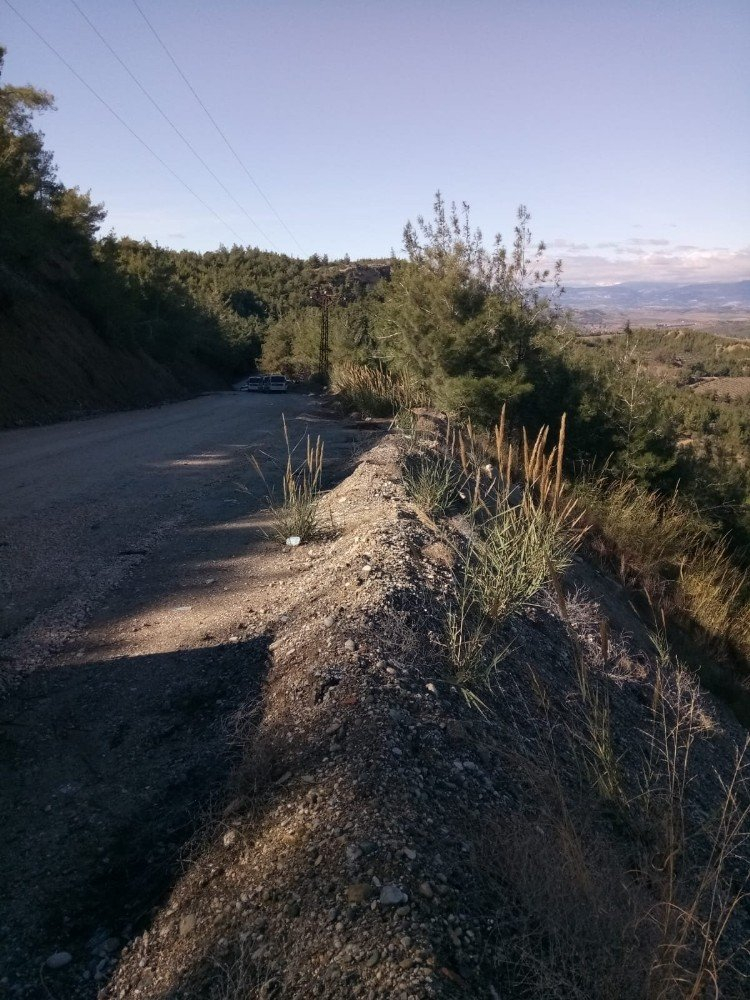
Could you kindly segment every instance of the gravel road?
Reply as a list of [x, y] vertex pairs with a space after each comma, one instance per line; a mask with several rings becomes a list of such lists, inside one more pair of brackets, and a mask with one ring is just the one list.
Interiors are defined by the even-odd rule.
[[[225, 790], [233, 761], [232, 714], [252, 703], [263, 681], [269, 640], [265, 625], [251, 626], [280, 582], [260, 578], [257, 553], [278, 545], [264, 534], [264, 485], [247, 461], [250, 450], [258, 457], [269, 483], [279, 482], [286, 456], [282, 414], [294, 444], [308, 433], [324, 437], [329, 483], [342, 473], [366, 432], [333, 419], [315, 396], [223, 393], [153, 409], [0, 434], [0, 679], [15, 678], [0, 708], [0, 997], [94, 997], [120, 949], [168, 889], [192, 838]], [[55, 953], [72, 956], [60, 973], [44, 964]], [[45, 975], [67, 977], [57, 980], [50, 994]]]
[[121, 579], [133, 563], [176, 529], [200, 502], [203, 517], [225, 519], [231, 500], [239, 501], [239, 491], [227, 498], [224, 487], [241, 482], [259, 494], [263, 485], [251, 476], [246, 454], [252, 446], [276, 455], [283, 446], [281, 413], [299, 427], [298, 416], [316, 412], [316, 401], [304, 395], [267, 396], [242, 393], [221, 393], [154, 409], [110, 415], [91, 420], [0, 433], [0, 640], [6, 647], [5, 655], [35, 660], [66, 638], [70, 629]]

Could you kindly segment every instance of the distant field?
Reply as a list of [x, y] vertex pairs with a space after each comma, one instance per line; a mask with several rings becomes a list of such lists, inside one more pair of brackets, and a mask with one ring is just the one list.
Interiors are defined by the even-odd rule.
[[705, 395], [711, 395], [716, 394], [722, 397], [728, 397], [735, 399], [750, 396], [750, 376], [737, 376], [733, 377], [706, 377], [690, 386], [693, 391]]
[[663, 309], [659, 310], [653, 309], [608, 310], [590, 309], [588, 310], [573, 310], [574, 318], [587, 333], [603, 332], [610, 333], [621, 331], [628, 321], [633, 328], [643, 328], [667, 330], [681, 329], [710, 332], [723, 337], [744, 339], [750, 337], [750, 315], [739, 315], [728, 317], [726, 313], [696, 312]]

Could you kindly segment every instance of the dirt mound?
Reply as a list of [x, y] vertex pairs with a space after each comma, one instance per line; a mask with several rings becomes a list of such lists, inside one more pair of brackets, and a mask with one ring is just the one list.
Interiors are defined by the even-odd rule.
[[[236, 732], [245, 752], [219, 819], [196, 847], [168, 900], [144, 932], [129, 942], [101, 995], [105, 1000], [276, 997], [301, 998], [498, 996], [647, 997], [689, 963], [701, 926], [722, 969], [723, 996], [739, 996], [748, 918], [745, 900], [720, 943], [711, 922], [675, 921], [685, 940], [670, 928], [671, 907], [704, 916], [702, 888], [715, 860], [706, 830], [721, 806], [742, 734], [733, 719], [681, 675], [670, 675], [631, 638], [644, 634], [624, 599], [607, 592], [607, 629], [598, 603], [575, 582], [596, 576], [579, 561], [564, 598], [547, 595], [506, 624], [501, 665], [479, 700], [467, 699], [446, 666], [445, 621], [455, 584], [451, 566], [459, 524], [436, 525], [418, 512], [403, 493], [399, 444], [392, 436], [365, 454], [353, 475], [327, 497], [334, 538], [267, 556], [278, 568], [267, 608], [259, 608], [250, 630], [270, 636], [272, 657], [259, 708], [237, 715]], [[687, 782], [680, 797], [679, 862], [661, 853], [670, 785], [641, 783], [644, 764], [660, 774], [660, 726], [679, 759], [687, 745], [698, 780]], [[721, 873], [737, 886], [744, 876], [739, 853], [731, 855]], [[665, 886], [679, 883], [681, 895], [664, 898]], [[648, 789], [647, 807], [636, 789]]]

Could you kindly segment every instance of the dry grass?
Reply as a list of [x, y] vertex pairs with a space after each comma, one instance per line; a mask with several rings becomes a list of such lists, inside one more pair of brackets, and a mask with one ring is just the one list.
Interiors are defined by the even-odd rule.
[[408, 410], [415, 407], [428, 405], [429, 400], [424, 390], [415, 378], [407, 373], [394, 373], [383, 367], [369, 367], [352, 363], [347, 363], [336, 367], [332, 374], [331, 388], [342, 400], [347, 407], [361, 413], [377, 417], [395, 416], [402, 410]]
[[494, 958], [502, 979], [501, 995], [557, 1000], [634, 1000], [647, 997], [642, 988], [646, 974], [641, 959], [642, 943], [638, 928], [639, 899], [627, 887], [625, 864], [607, 840], [585, 821], [583, 811], [572, 812], [562, 800], [553, 801], [535, 824], [521, 818], [509, 824], [494, 824], [484, 828], [480, 861], [482, 874], [501, 896], [507, 909], [506, 926], [499, 926]]
[[711, 538], [699, 514], [683, 505], [677, 493], [666, 499], [629, 479], [610, 481], [605, 476], [581, 477], [574, 485], [574, 491], [592, 528], [592, 545], [601, 557], [616, 569], [623, 583], [644, 590], [654, 606], [695, 626], [718, 647], [729, 647], [746, 659], [750, 658], [750, 605], [748, 601], [749, 583], [746, 574], [740, 571], [732, 560], [726, 539], [717, 541]]
[[[750, 963], [750, 764], [747, 743], [739, 748], [733, 768], [722, 777], [706, 775], [695, 753], [697, 743], [712, 738], [695, 682], [664, 649], [652, 668], [651, 703], [643, 729], [627, 732], [627, 741], [640, 764], [625, 770], [616, 755], [609, 701], [603, 679], [590, 677], [579, 693], [581, 711], [555, 716], [555, 700], [534, 674], [533, 736], [510, 742], [508, 766], [526, 785], [525, 814], [509, 821], [503, 816], [486, 823], [477, 846], [477, 863], [490, 899], [501, 900], [495, 954], [504, 994], [570, 1000], [712, 1000], [743, 997]], [[588, 795], [617, 806], [618, 824], [596, 822], [597, 810]], [[563, 733], [574, 752], [571, 758], [561, 750]], [[581, 769], [578, 778], [570, 764], [577, 760]], [[707, 811], [704, 802], [707, 788], [712, 804]]]
[[264, 957], [264, 948], [256, 941], [252, 941], [247, 934], [241, 933], [233, 948], [227, 950], [227, 955], [222, 959], [215, 959], [213, 963], [216, 971], [213, 982], [208, 987], [209, 995], [207, 1000], [250, 1000], [250, 998], [261, 998], [267, 1000], [281, 995], [281, 983], [272, 970], [269, 963]]
[[[521, 461], [514, 461], [514, 448], [506, 439], [505, 409], [489, 439], [482, 439], [470, 425], [451, 439], [451, 449], [456, 453], [471, 495], [472, 534], [464, 552], [456, 583], [456, 600], [448, 615], [446, 646], [453, 669], [461, 683], [487, 682], [506, 652], [490, 651], [492, 637], [504, 620], [528, 606], [549, 582], [566, 568], [583, 532], [575, 500], [567, 498], [562, 477], [565, 431], [563, 420], [556, 445], [547, 451], [548, 428], [543, 428], [531, 445], [524, 431]], [[494, 463], [486, 461], [490, 441]]]
[[[518, 611], [532, 600], [554, 575], [562, 572], [569, 563], [571, 555], [580, 542], [583, 532], [575, 499], [566, 499], [562, 471], [565, 436], [565, 422], [563, 417], [556, 445], [547, 452], [548, 427], [542, 428], [531, 446], [523, 430], [522, 464], [513, 463], [513, 446], [505, 438], [505, 410], [493, 434], [496, 465], [484, 466], [490, 481], [483, 487], [480, 467], [475, 472], [473, 497], [477, 535], [465, 564], [485, 614], [499, 620]], [[477, 447], [470, 437], [470, 447], [463, 450], [464, 455], [476, 453]]]
[[267, 481], [256, 455], [250, 455], [251, 464], [266, 485], [269, 510], [273, 524], [275, 537], [284, 542], [291, 538], [299, 539], [298, 543], [308, 541], [320, 535], [323, 529], [320, 505], [322, 489], [324, 446], [319, 436], [314, 443], [308, 434], [304, 439], [305, 457], [301, 462], [294, 457], [299, 447], [291, 444], [285, 419], [283, 423], [287, 457], [281, 485], [281, 498], [277, 499], [273, 489], [269, 489]]

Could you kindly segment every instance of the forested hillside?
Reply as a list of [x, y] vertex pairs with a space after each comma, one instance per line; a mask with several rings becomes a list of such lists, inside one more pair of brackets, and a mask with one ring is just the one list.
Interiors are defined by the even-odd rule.
[[[333, 279], [343, 286], [366, 287], [372, 276], [361, 283], [361, 268], [315, 255], [305, 260], [238, 246], [204, 254], [175, 251], [127, 238], [99, 234], [106, 212], [77, 187], [67, 188], [57, 177], [53, 156], [35, 122], [36, 115], [53, 109], [53, 96], [32, 87], [0, 85], [0, 332], [0, 427], [67, 417], [82, 412], [146, 404], [227, 383], [232, 376], [251, 370], [260, 353], [263, 331], [289, 312], [309, 304], [311, 287]], [[0, 49], [0, 77], [5, 50]]]

